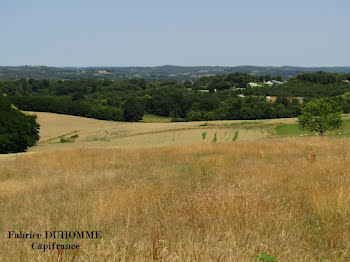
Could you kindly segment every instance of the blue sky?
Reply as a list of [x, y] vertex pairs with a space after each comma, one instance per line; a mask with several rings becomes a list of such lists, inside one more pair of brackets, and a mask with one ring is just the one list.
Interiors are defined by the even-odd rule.
[[350, 36], [349, 32], [350, 20], [350, 1], [346, 0], [190, 0], [95, 0], [0, 0], [0, 65], [92, 66], [155, 66], [168, 64], [188, 66], [195, 65], [227, 66], [248, 65], [277, 66], [287, 65], [300, 66], [350, 66]]

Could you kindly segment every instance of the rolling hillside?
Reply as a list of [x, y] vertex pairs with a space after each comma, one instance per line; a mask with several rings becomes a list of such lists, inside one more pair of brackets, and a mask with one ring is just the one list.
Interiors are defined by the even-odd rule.
[[[85, 148], [138, 148], [200, 144], [211, 144], [216, 135], [216, 142], [232, 142], [236, 131], [238, 134], [237, 141], [255, 140], [274, 136], [274, 128], [279, 123], [289, 124], [295, 123], [296, 119], [277, 119], [257, 121], [244, 121], [240, 120], [230, 121], [186, 122], [167, 123], [121, 122], [106, 121], [74, 116], [40, 112], [36, 112], [40, 126], [40, 139], [38, 145], [29, 149], [29, 152], [54, 151], [58, 149]], [[73, 141], [64, 143], [60, 138], [67, 139], [75, 135], [78, 135]]]
[[48, 79], [74, 79], [87, 78], [118, 79], [143, 78], [147, 80], [158, 81], [164, 81], [173, 80], [177, 81], [186, 80], [195, 80], [200, 77], [212, 75], [221, 75], [238, 72], [260, 76], [259, 75], [281, 76], [285, 79], [294, 78], [300, 73], [305, 72], [310, 72], [323, 71], [333, 73], [350, 73], [350, 67], [295, 67], [289, 66], [275, 67], [269, 66], [265, 67], [261, 66], [238, 66], [234, 67], [212, 66], [176, 66], [166, 65], [155, 67], [58, 67], [36, 66], [0, 66], [0, 78], [25, 78]]

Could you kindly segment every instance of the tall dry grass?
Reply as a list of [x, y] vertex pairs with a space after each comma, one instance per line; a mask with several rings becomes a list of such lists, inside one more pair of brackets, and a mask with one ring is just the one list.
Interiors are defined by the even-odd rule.
[[84, 240], [76, 241], [83, 246], [73, 261], [256, 261], [251, 257], [262, 252], [276, 256], [278, 261], [350, 261], [350, 167], [349, 154], [350, 140], [309, 138], [294, 138], [204, 145], [136, 150], [90, 149], [24, 155], [12, 160], [0, 161], [0, 178], [1, 238], [0, 261], [71, 261], [74, 253], [65, 251], [63, 253], [32, 251], [29, 240], [8, 240], [5, 233], [9, 230], [41, 232], [45, 230], [102, 230], [103, 240]]

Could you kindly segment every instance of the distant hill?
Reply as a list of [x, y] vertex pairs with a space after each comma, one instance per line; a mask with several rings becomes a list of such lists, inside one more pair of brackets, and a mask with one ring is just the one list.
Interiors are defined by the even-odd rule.
[[294, 78], [299, 74], [303, 72], [311, 72], [322, 71], [334, 73], [350, 73], [350, 67], [298, 67], [284, 66], [280, 67], [242, 66], [231, 67], [213, 66], [174, 66], [167, 65], [155, 67], [57, 67], [35, 66], [0, 66], [0, 78], [6, 78], [13, 79], [24, 78], [47, 79], [74, 79], [87, 78], [112, 79], [143, 78], [147, 80], [160, 81], [170, 81], [195, 80], [200, 77], [206, 76], [227, 74], [237, 72], [245, 73], [255, 75], [268, 75], [275, 76], [280, 75], [284, 79]]

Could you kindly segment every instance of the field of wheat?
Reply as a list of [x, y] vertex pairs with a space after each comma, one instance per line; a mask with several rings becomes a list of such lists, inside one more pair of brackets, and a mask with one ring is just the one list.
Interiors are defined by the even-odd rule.
[[[142, 122], [130, 123], [98, 120], [81, 117], [57, 114], [41, 112], [29, 112], [37, 115], [40, 126], [40, 139], [37, 145], [28, 149], [29, 152], [50, 152], [60, 150], [66, 150], [82, 148], [147, 148], [165, 146], [170, 146], [208, 144], [214, 142], [229, 142], [233, 140], [241, 141], [256, 140], [270, 137], [274, 135], [274, 129], [277, 124], [291, 124], [296, 122], [296, 119], [275, 119], [258, 121], [250, 120], [215, 121], [201, 122], [180, 122], [174, 123], [158, 122], [154, 122], [154, 118], [145, 118], [145, 121], [150, 120], [152, 122]], [[71, 143], [61, 143], [61, 139], [65, 139], [69, 140], [73, 136], [77, 137]], [[10, 155], [0, 155], [0, 159], [7, 158]]]
[[[76, 149], [19, 155], [0, 161], [0, 226], [1, 238], [0, 261], [258, 261], [254, 256], [264, 253], [278, 261], [350, 261], [350, 165], [349, 156], [350, 140], [341, 138], [304, 138], [267, 139], [210, 143], [205, 144], [131, 149]], [[73, 240], [81, 245], [79, 252], [67, 251], [34, 251], [31, 246], [32, 240], [16, 240], [6, 238], [10, 230], [40, 232], [47, 230], [102, 231], [103, 239]]]

